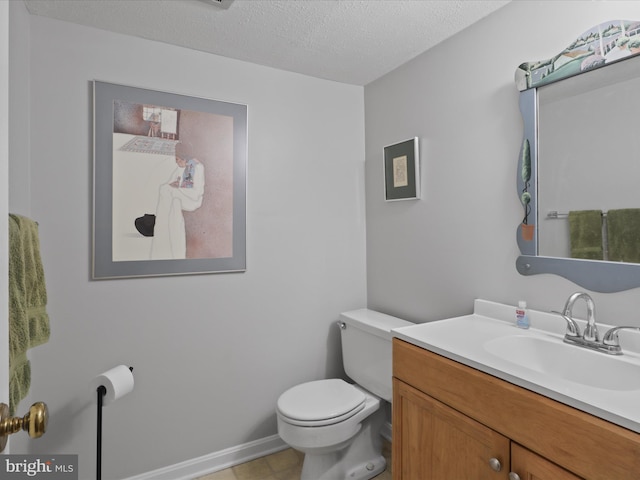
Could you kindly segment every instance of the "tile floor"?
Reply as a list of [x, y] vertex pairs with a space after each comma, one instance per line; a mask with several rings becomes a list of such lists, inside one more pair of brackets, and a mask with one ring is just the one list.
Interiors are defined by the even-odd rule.
[[[299, 480], [303, 461], [303, 454], [292, 449], [287, 449], [280, 452], [264, 457], [224, 470], [193, 480]], [[391, 480], [391, 450], [390, 443], [385, 440], [383, 444], [383, 454], [387, 460], [387, 469], [382, 473], [374, 478], [377, 480]]]

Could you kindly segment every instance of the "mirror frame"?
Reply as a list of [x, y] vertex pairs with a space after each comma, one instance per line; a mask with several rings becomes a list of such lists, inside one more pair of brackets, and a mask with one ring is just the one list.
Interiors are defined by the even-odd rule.
[[[637, 56], [640, 52], [630, 53], [626, 56], [605, 65], [604, 58], [592, 54], [588, 55], [593, 61], [576, 68], [579, 62], [572, 62], [575, 68], [555, 69], [555, 62], [566, 53], [574, 49], [581, 39], [590, 36], [600, 39], [607, 38], [607, 42], [617, 39], [621, 32], [626, 33], [623, 27], [616, 34], [615, 29], [627, 24], [640, 24], [640, 22], [625, 20], [612, 20], [598, 25], [579, 36], [572, 44], [557, 55], [549, 59], [535, 62], [525, 62], [516, 69], [515, 78], [516, 85], [520, 93], [519, 103], [524, 125], [524, 134], [518, 159], [517, 182], [517, 189], [524, 215], [523, 220], [517, 228], [517, 243], [521, 253], [516, 262], [516, 270], [524, 276], [548, 273], [560, 276], [594, 292], [613, 293], [640, 287], [640, 264], [538, 256], [538, 232], [536, 226], [538, 219], [537, 177], [538, 127], [538, 95], [537, 88], [552, 83]], [[540, 75], [541, 72], [549, 72], [549, 75]], [[640, 38], [640, 28], [636, 35]], [[531, 225], [530, 218], [535, 222]]]

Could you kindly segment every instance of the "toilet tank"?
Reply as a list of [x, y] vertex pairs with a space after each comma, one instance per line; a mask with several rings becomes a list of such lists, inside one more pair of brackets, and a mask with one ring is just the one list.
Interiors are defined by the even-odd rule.
[[360, 309], [342, 313], [340, 319], [343, 361], [344, 368], [348, 376], [359, 385], [374, 394], [390, 402], [392, 398], [392, 340], [391, 329], [414, 324], [389, 315], [366, 309]]

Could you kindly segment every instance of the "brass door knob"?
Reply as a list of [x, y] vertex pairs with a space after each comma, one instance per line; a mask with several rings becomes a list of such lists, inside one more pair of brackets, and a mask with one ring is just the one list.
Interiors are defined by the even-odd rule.
[[46, 431], [49, 416], [47, 405], [43, 402], [36, 402], [30, 408], [28, 413], [22, 417], [10, 417], [8, 404], [0, 403], [0, 452], [4, 450], [9, 436], [22, 430], [26, 431], [31, 438], [40, 438]]

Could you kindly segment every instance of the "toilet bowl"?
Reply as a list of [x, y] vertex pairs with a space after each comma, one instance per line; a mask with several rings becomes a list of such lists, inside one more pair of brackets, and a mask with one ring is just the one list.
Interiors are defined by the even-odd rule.
[[[282, 439], [293, 448], [305, 453], [305, 457], [301, 480], [339, 480], [347, 478], [357, 480], [369, 479], [383, 471], [386, 465], [385, 459], [381, 454], [381, 438], [379, 433], [385, 418], [384, 409], [380, 408], [382, 401], [374, 395], [355, 385], [350, 384], [340, 379], [328, 379], [302, 384], [287, 391], [279, 398], [277, 410], [278, 430]], [[322, 401], [326, 401], [327, 408], [321, 405]]]
[[342, 379], [331, 379], [312, 381], [292, 387], [279, 397], [276, 408], [278, 431], [281, 438], [291, 447], [305, 454], [301, 480], [368, 480], [385, 470], [386, 462], [381, 453], [382, 441], [380, 431], [386, 419], [384, 404], [391, 401], [391, 329], [412, 324], [399, 319], [365, 309], [341, 314], [340, 323], [344, 366], [347, 373], [357, 384], [349, 383]]

